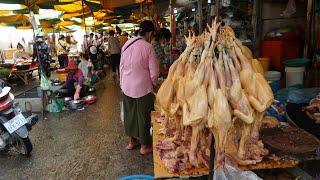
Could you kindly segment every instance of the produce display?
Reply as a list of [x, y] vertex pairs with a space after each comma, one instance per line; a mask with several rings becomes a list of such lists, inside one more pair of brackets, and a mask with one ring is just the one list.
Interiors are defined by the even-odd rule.
[[208, 30], [198, 37], [192, 32], [185, 38], [187, 46], [185, 50], [175, 62], [170, 67], [167, 78], [160, 87], [156, 96], [155, 110], [160, 111], [163, 117], [161, 124], [165, 140], [154, 142], [160, 158], [167, 170], [173, 173], [184, 171], [193, 168], [209, 166], [210, 147], [212, 134], [215, 140], [215, 168], [224, 167], [226, 160], [236, 165], [248, 165], [260, 162], [268, 153], [259, 137], [259, 130], [265, 111], [272, 103], [274, 99], [271, 89], [264, 77], [262, 68], [258, 60], [253, 59], [251, 51], [237, 39], [231, 27], [227, 26], [221, 26], [215, 19], [210, 27], [208, 24]]
[[1, 67], [0, 68], [0, 77], [7, 77], [11, 74], [11, 70], [7, 68]]

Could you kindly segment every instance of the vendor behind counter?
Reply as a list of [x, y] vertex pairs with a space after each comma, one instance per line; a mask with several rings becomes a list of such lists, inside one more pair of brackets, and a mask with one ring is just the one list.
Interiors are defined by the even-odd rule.
[[30, 55], [29, 53], [25, 51], [24, 43], [23, 42], [19, 42], [17, 45], [17, 49], [13, 54], [13, 62], [14, 64], [18, 63], [22, 60], [30, 59]]

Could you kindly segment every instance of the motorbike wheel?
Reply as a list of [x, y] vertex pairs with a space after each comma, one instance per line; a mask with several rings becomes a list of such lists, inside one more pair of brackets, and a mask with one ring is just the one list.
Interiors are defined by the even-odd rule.
[[31, 152], [33, 148], [32, 144], [29, 138], [30, 137], [24, 138], [18, 137], [16, 140], [16, 142], [14, 146], [17, 151], [23, 155], [30, 155]]

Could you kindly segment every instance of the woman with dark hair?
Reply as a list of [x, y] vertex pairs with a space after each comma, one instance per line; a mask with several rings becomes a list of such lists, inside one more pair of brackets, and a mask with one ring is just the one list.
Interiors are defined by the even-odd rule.
[[141, 144], [140, 152], [142, 155], [147, 154], [152, 152], [152, 139], [150, 133], [151, 121], [150, 114], [154, 107], [154, 103], [153, 86], [156, 85], [159, 73], [159, 64], [156, 58], [155, 51], [150, 43], [152, 39], [154, 28], [152, 21], [145, 20], [140, 25], [139, 36], [129, 40], [123, 45], [120, 66], [120, 85], [123, 92], [124, 122], [125, 132], [130, 138], [127, 148], [129, 150], [135, 149]]
[[24, 43], [20, 42], [17, 45], [17, 49], [13, 54], [13, 58], [14, 64], [18, 63], [22, 60], [28, 59], [30, 58], [30, 54], [26, 52], [24, 46], [23, 47]]
[[115, 32], [114, 30], [110, 30], [109, 32], [109, 36], [110, 36], [108, 40], [108, 48], [110, 55], [110, 63], [113, 73], [114, 73], [113, 76], [116, 77], [119, 72], [120, 57], [120, 53], [121, 49], [120, 44], [118, 38], [115, 37]]
[[57, 51], [58, 59], [60, 67], [60, 68], [64, 68], [68, 66], [68, 58], [69, 46], [64, 35], [60, 35], [57, 45]]
[[153, 46], [156, 54], [157, 59], [159, 60], [161, 76], [165, 76], [166, 73], [168, 69], [168, 67], [167, 67], [169, 63], [167, 60], [169, 59], [167, 58], [165, 58], [164, 46], [168, 43], [169, 43], [171, 37], [171, 33], [168, 29], [164, 28], [161, 28], [155, 35], [155, 36], [152, 43]]

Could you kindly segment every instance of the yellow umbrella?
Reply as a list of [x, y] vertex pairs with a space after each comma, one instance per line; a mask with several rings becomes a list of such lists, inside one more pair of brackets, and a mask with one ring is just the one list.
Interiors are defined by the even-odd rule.
[[84, 15], [90, 14], [90, 11], [88, 11], [83, 14], [82, 12], [70, 13], [65, 13], [64, 16], [63, 14], [61, 18], [66, 19], [70, 19], [74, 17], [78, 17]]
[[97, 11], [99, 12], [93, 12], [94, 17], [99, 20], [104, 18], [104, 17], [108, 14], [102, 11]]
[[14, 15], [8, 15], [0, 16], [0, 22], [5, 23], [27, 23], [29, 22], [29, 18], [25, 15], [21, 14], [18, 14]]
[[16, 28], [16, 29], [23, 30], [28, 30], [33, 28], [30, 26], [19, 26], [17, 27]]
[[[101, 3], [105, 9], [115, 9], [113, 8], [119, 7], [135, 4], [144, 2], [146, 0], [113, 0], [115, 1], [107, 0], [101, 0]], [[147, 3], [149, 3], [153, 0], [147, 0]]]
[[[58, 11], [62, 11], [70, 13], [83, 12], [83, 8], [82, 3], [81, 1], [77, 1], [69, 4], [59, 5], [54, 5], [54, 9]], [[90, 8], [88, 6], [84, 6], [84, 11], [87, 12], [85, 11], [90, 11]]]
[[0, 15], [6, 15], [13, 14], [13, 11], [1, 10], [0, 11]]
[[59, 22], [59, 23], [54, 26], [58, 28], [60, 27], [69, 26], [70, 26], [74, 24], [72, 21], [61, 21], [63, 22]]

